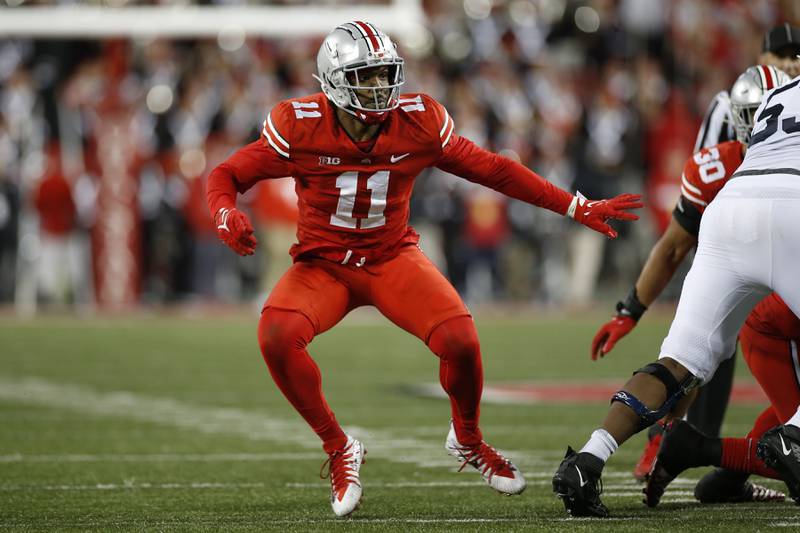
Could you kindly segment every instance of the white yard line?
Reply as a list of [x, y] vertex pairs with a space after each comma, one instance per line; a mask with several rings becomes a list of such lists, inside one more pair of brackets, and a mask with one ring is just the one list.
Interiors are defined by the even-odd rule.
[[320, 448], [314, 436], [303, 423], [282, 420], [262, 414], [231, 408], [204, 407], [166, 398], [153, 397], [125, 391], [100, 392], [84, 386], [58, 383], [36, 378], [11, 379], [7, 377], [0, 377], [0, 400], [16, 402], [72, 411], [85, 415], [108, 416], [164, 425], [211, 434], [239, 435], [253, 440], [278, 441], [310, 448]]
[[55, 463], [128, 462], [221, 462], [276, 461], [296, 461], [311, 460], [318, 461], [321, 454], [312, 452], [302, 453], [220, 453], [202, 454], [188, 453], [184, 454], [176, 453], [152, 454], [15, 454], [0, 455], [0, 463]]
[[[0, 376], [0, 400], [57, 409], [63, 409], [86, 415], [128, 419], [217, 435], [240, 436], [251, 440], [298, 446], [304, 449], [319, 451], [319, 458], [323, 457], [320, 444], [306, 424], [299, 420], [289, 420], [273, 417], [268, 414], [234, 408], [207, 407], [167, 398], [154, 397], [126, 391], [99, 391], [80, 385], [59, 383], [33, 377], [15, 378]], [[379, 430], [347, 425], [344, 430], [363, 441], [371, 456], [402, 463], [410, 463], [425, 467], [447, 467], [455, 465], [455, 460], [447, 456], [443, 446], [448, 427], [446, 421], [441, 425], [440, 441], [434, 442], [415, 438], [388, 430]], [[551, 451], [536, 454], [509, 451], [508, 456], [514, 459], [518, 465], [541, 462], [551, 457]]]
[[[157, 483], [130, 481], [119, 483], [71, 484], [0, 484], [0, 492], [73, 491], [121, 491], [144, 490], [220, 490], [266, 488], [276, 488], [273, 484], [261, 482], [231, 483], [207, 482], [175, 483]], [[484, 483], [475, 479], [474, 481], [442, 481], [420, 482], [412, 481], [390, 482], [369, 482], [368, 487], [372, 489], [446, 488], [482, 488]], [[689, 491], [670, 491], [662, 501], [666, 503], [697, 503], [693, 498], [686, 498], [693, 494]], [[283, 486], [290, 489], [307, 489], [324, 490], [328, 487], [328, 483], [321, 482], [317, 483], [287, 483]], [[636, 496], [638, 492], [632, 490], [612, 491], [605, 492], [605, 496], [616, 497]], [[612, 487], [616, 489], [624, 487]]]
[[21, 491], [102, 491], [156, 489], [178, 489], [182, 490], [191, 489], [228, 489], [251, 488], [264, 488], [270, 486], [264, 482], [244, 483], [228, 483], [206, 482], [180, 483], [123, 482], [119, 483], [75, 484], [42, 485], [32, 484], [0, 484], [0, 491], [12, 492]]
[[[280, 461], [320, 460], [323, 456], [319, 442], [302, 421], [288, 421], [262, 413], [233, 408], [207, 407], [167, 398], [161, 398], [123, 391], [100, 392], [84, 386], [58, 383], [36, 378], [13, 379], [0, 376], [0, 400], [71, 411], [86, 415], [128, 419], [217, 435], [239, 436], [247, 439], [295, 446], [307, 451], [287, 453], [141, 454], [88, 454], [38, 455], [16, 454], [0, 455], [0, 463], [31, 462], [99, 462], [104, 461], [149, 462]], [[425, 467], [455, 468], [456, 463], [442, 448], [448, 425], [443, 423], [439, 441], [422, 440], [386, 430], [376, 430], [353, 426], [345, 427], [346, 431], [362, 439], [372, 457]], [[522, 469], [532, 485], [549, 485], [552, 474], [561, 456], [551, 450], [507, 452]], [[638, 494], [641, 488], [626, 471], [607, 471], [603, 477], [612, 483], [605, 485], [610, 494]], [[424, 486], [469, 487], [482, 484], [479, 479], [472, 480], [414, 484], [402, 482], [370, 485], [385, 488]], [[681, 497], [697, 481], [679, 477], [670, 484], [676, 491], [669, 492]], [[192, 488], [193, 484], [159, 485], [142, 485], [138, 488]], [[201, 484], [193, 488], [221, 488], [240, 485]], [[115, 488], [116, 484], [102, 485]], [[295, 484], [299, 488], [307, 485]], [[321, 484], [308, 484], [315, 487]]]

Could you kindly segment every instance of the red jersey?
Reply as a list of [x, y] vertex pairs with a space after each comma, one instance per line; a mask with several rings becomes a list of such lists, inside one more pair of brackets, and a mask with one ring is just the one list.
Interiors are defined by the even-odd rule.
[[313, 95], [281, 102], [270, 111], [263, 125], [261, 138], [243, 148], [214, 170], [209, 177], [207, 195], [211, 212], [234, 207], [236, 194], [244, 192], [260, 180], [290, 176], [294, 178], [299, 210], [297, 235], [298, 241], [289, 252], [296, 259], [303, 257], [320, 257], [337, 262], [358, 264], [384, 260], [395, 255], [402, 245], [418, 242], [419, 237], [408, 224], [410, 199], [415, 178], [426, 167], [435, 166], [518, 199], [565, 214], [573, 195], [554, 186], [522, 165], [484, 150], [456, 134], [453, 121], [443, 106], [425, 94], [402, 94], [399, 107], [390, 113], [371, 147], [353, 141], [339, 124], [334, 107], [321, 92]]
[[[694, 235], [698, 235], [700, 219], [706, 207], [716, 196], [740, 165], [744, 158], [744, 145], [737, 141], [728, 141], [701, 150], [692, 156], [686, 163], [681, 180], [681, 197], [673, 215], [682, 227]], [[776, 293], [772, 293], [761, 301], [753, 310], [746, 320], [749, 326], [766, 335], [788, 338], [800, 338], [800, 320]]]
[[694, 154], [686, 163], [681, 179], [681, 197], [690, 202], [702, 213], [743, 161], [745, 146], [738, 141], [727, 141], [714, 146], [707, 147]]

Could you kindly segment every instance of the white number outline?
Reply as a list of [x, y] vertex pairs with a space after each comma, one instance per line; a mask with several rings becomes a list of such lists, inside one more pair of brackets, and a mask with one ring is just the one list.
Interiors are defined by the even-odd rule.
[[725, 177], [726, 173], [724, 165], [720, 159], [720, 154], [717, 147], [711, 147], [704, 151], [699, 152], [694, 155], [694, 161], [699, 167], [699, 172], [701, 180], [705, 183], [709, 183], [716, 181]]
[[340, 191], [336, 212], [330, 216], [330, 224], [337, 227], [352, 229], [373, 229], [385, 225], [386, 221], [384, 214], [387, 203], [388, 188], [390, 171], [386, 170], [381, 170], [370, 176], [367, 181], [367, 189], [371, 191], [370, 200], [370, 207], [366, 218], [358, 219], [353, 217], [353, 213], [358, 186], [358, 171], [345, 172], [336, 178], [336, 188]]

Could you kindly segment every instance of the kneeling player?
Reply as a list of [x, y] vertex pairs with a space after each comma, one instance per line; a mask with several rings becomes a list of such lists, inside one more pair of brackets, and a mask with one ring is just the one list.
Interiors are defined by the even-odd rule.
[[[717, 466], [747, 475], [754, 474], [781, 480], [781, 475], [773, 469], [759, 456], [757, 442], [773, 427], [786, 422], [794, 415], [800, 402], [800, 363], [798, 359], [798, 341], [800, 337], [800, 321], [774, 292], [759, 304], [748, 317], [739, 334], [740, 343], [745, 361], [772, 404], [757, 419], [752, 429], [745, 438], [710, 438], [686, 422], [678, 420], [672, 423], [666, 432], [655, 463], [647, 481], [645, 502], [651, 507], [658, 504], [668, 484], [686, 469], [701, 466]], [[700, 500], [710, 503], [732, 500], [726, 496], [727, 485], [705, 486], [701, 482], [695, 489], [696, 495], [706, 495]], [[761, 499], [783, 499], [772, 490], [759, 487]], [[800, 442], [800, 431], [789, 426], [788, 432], [796, 433]], [[789, 488], [794, 495], [800, 493], [800, 487]], [[704, 478], [706, 485], [713, 483], [713, 478]], [[795, 479], [788, 479], [787, 483], [796, 483]]]

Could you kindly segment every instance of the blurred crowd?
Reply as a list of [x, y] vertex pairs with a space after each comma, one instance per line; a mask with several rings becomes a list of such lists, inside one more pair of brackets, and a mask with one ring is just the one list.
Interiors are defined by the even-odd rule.
[[[423, 0], [426, 27], [395, 38], [407, 63], [405, 92], [425, 91], [446, 105], [460, 134], [489, 149], [520, 161], [558, 185], [596, 199], [624, 192], [644, 192], [648, 209], [642, 222], [620, 226], [621, 237], [614, 243], [552, 213], [530, 207], [432, 168], [418, 178], [412, 205], [412, 223], [422, 235], [422, 248], [446, 273], [468, 302], [515, 301], [581, 306], [595, 298], [616, 297], [631, 284], [651, 245], [666, 225], [678, 195], [681, 170], [692, 150], [700, 120], [715, 93], [726, 88], [758, 56], [764, 31], [777, 23], [800, 23], [800, 9], [795, 2], [759, 0]], [[119, 306], [192, 300], [260, 302], [289, 262], [288, 247], [292, 243], [297, 208], [291, 179], [265, 181], [244, 196], [240, 204], [254, 216], [261, 245], [255, 258], [240, 259], [218, 243], [205, 203], [204, 182], [211, 169], [237, 148], [256, 138], [268, 110], [281, 99], [318, 91], [315, 58], [322, 36], [301, 40], [247, 39], [221, 35], [217, 40], [0, 40], [0, 304], [14, 302], [23, 312], [42, 305]]]

